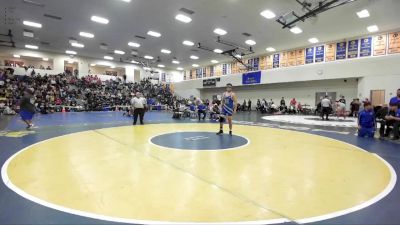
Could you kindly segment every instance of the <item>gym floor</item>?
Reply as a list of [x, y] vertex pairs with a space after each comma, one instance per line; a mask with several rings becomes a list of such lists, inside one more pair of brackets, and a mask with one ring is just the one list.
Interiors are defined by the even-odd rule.
[[131, 126], [132, 118], [122, 117], [122, 112], [91, 112], [87, 113], [62, 113], [35, 116], [35, 129], [27, 132], [17, 116], [2, 122], [4, 128], [0, 133], [0, 163], [2, 167], [2, 182], [0, 186], [0, 224], [167, 224], [213, 223], [226, 224], [296, 224], [300, 223], [319, 224], [399, 224], [400, 189], [396, 183], [396, 172], [400, 170], [400, 144], [396, 142], [357, 138], [354, 127], [340, 124], [350, 121], [332, 121], [332, 124], [306, 123], [276, 119], [267, 117], [256, 112], [241, 112], [235, 115], [234, 136], [217, 136], [218, 124], [210, 121], [176, 120], [171, 118], [171, 114], [163, 112], [150, 112], [146, 114], [144, 126]]

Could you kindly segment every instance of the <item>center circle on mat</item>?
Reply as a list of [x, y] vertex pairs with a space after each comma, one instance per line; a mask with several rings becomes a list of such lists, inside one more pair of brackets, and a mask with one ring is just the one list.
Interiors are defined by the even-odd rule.
[[156, 136], [151, 138], [150, 142], [156, 145], [163, 147], [171, 148], [179, 150], [226, 150], [239, 147], [246, 145], [249, 141], [245, 138], [241, 136], [235, 135], [230, 136], [229, 134], [217, 135], [213, 132], [176, 132], [172, 133], [169, 133]]

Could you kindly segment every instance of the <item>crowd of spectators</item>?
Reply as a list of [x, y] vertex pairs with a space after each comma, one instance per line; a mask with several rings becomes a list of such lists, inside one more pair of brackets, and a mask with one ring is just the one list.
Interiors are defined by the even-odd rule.
[[170, 89], [167, 85], [157, 84], [153, 84], [150, 79], [144, 79], [137, 83], [128, 83], [119, 78], [102, 81], [96, 76], [91, 75], [79, 78], [75, 75], [70, 73], [66, 73], [54, 75], [46, 75], [34, 74], [30, 76], [21, 76], [13, 75], [12, 70], [5, 69], [0, 69], [0, 107], [17, 112], [19, 111], [19, 101], [25, 90], [29, 89], [33, 90], [33, 94], [35, 105], [38, 111], [44, 114], [65, 110], [66, 111], [96, 111], [117, 110], [128, 106], [133, 94], [141, 91], [148, 101], [149, 105], [172, 105], [174, 96]]

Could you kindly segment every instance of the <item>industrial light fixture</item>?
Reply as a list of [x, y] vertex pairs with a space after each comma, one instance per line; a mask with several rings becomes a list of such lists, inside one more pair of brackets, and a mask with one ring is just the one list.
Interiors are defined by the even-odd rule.
[[90, 38], [94, 38], [94, 34], [86, 32], [80, 32], [79, 35], [83, 37]]
[[266, 18], [267, 19], [271, 19], [276, 17], [275, 13], [273, 13], [270, 9], [269, 11], [268, 9], [263, 11], [259, 14], [262, 16]]
[[148, 35], [154, 37], [161, 37], [161, 34], [157, 32], [153, 31], [151, 31], [151, 30], [147, 32]]
[[141, 46], [139, 43], [133, 42], [129, 42], [128, 44], [129, 46], [137, 48]]
[[183, 44], [187, 46], [192, 46], [195, 44], [191, 41], [186, 40], [182, 42], [184, 43]]
[[32, 49], [37, 49], [40, 47], [33, 45], [28, 45], [30, 44], [26, 45], [25, 44], [25, 48]]
[[91, 19], [94, 23], [95, 22], [103, 24], [108, 24], [109, 22], [109, 20], [105, 18], [99, 16], [95, 16], [95, 15], [91, 17]]
[[124, 51], [118, 50], [114, 50], [115, 55], [116, 54], [123, 55], [126, 53]]
[[275, 52], [276, 51], [275, 48], [271, 47], [267, 47], [266, 50], [266, 51], [271, 52]]
[[110, 56], [104, 56], [104, 59], [109, 60], [113, 60], [114, 58]]
[[27, 26], [38, 28], [42, 28], [42, 24], [36, 22], [28, 21], [23, 21], [23, 24]]
[[369, 11], [366, 9], [364, 9], [356, 13], [359, 18], [366, 18], [370, 16]]
[[70, 50], [66, 50], [65, 52], [66, 54], [75, 55], [77, 54], [77, 52]]
[[220, 28], [216, 28], [216, 30], [215, 28], [213, 32], [217, 34], [222, 36], [227, 34], [227, 31], [224, 30]]
[[179, 15], [176, 15], [175, 19], [182, 22], [186, 23], [190, 23], [192, 20], [191, 18], [187, 16], [182, 14], [177, 14]]
[[299, 34], [303, 32], [302, 29], [296, 26], [296, 27], [291, 28], [290, 31], [295, 34]]

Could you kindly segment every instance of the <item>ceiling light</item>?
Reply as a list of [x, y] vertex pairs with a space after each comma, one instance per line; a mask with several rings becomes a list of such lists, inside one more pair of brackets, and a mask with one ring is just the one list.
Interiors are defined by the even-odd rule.
[[144, 58], [147, 59], [154, 59], [154, 57], [147, 55], [145, 55]]
[[143, 67], [144, 70], [151, 70], [151, 68], [147, 67]]
[[67, 63], [72, 64], [74, 63], [74, 61], [70, 59], [71, 60], [67, 60]]
[[111, 69], [115, 69], [117, 67], [113, 66], [110, 66]]
[[180, 62], [176, 60], [173, 60], [172, 63], [175, 64], [180, 64]]
[[199, 57], [194, 55], [191, 55], [190, 58], [195, 60], [199, 59]]
[[215, 64], [219, 62], [218, 60], [211, 60], [211, 63]]
[[219, 49], [214, 49], [214, 52], [219, 54], [223, 53], [223, 50]]
[[14, 54], [13, 57], [16, 58], [20, 58], [20, 55]]
[[276, 51], [275, 48], [271, 47], [267, 47], [266, 50], [266, 51], [271, 52], [275, 52]]
[[109, 47], [105, 44], [101, 44], [100, 47], [100, 49], [105, 50], [109, 49], [107, 48]]
[[131, 63], [135, 64], [139, 64], [140, 63], [134, 60], [132, 60]]
[[139, 43], [133, 42], [129, 42], [128, 44], [129, 46], [137, 48], [141, 46]]
[[93, 63], [89, 65], [93, 67], [97, 65]]
[[184, 42], [183, 40], [183, 44], [188, 46], [192, 46], [195, 44], [191, 41], [185, 40]]
[[165, 54], [169, 54], [172, 52], [170, 50], [166, 49], [161, 49], [161, 52]]
[[309, 41], [309, 42], [314, 44], [319, 42], [320, 41], [316, 38], [314, 37], [307, 40]]
[[116, 54], [123, 55], [126, 53], [124, 51], [118, 50], [114, 50], [115, 55]]
[[91, 19], [92, 21], [103, 24], [108, 24], [109, 22], [109, 20], [105, 18], [97, 16], [92, 16]]
[[372, 26], [368, 26], [367, 29], [369, 32], [375, 32], [379, 31], [379, 29], [377, 25], [370, 25]]
[[50, 59], [46, 58], [42, 58], [43, 61], [48, 61]]
[[248, 45], [251, 45], [252, 46], [256, 44], [257, 43], [253, 40], [249, 40], [251, 39], [247, 40], [244, 42]]
[[177, 71], [178, 70], [182, 71], [184, 69], [181, 67], [177, 67]]
[[192, 64], [193, 67], [199, 67], [199, 65], [197, 64]]
[[359, 18], [366, 18], [370, 16], [369, 11], [367, 9], [363, 9], [365, 10], [362, 10], [356, 13]]
[[23, 31], [23, 36], [33, 38], [34, 37], [34, 33], [30, 31]]
[[236, 54], [235, 57], [237, 58], [241, 58], [243, 57], [239, 54]]
[[228, 32], [220, 28], [216, 28], [213, 32], [217, 34], [223, 36], [221, 35], [226, 35], [227, 33]]
[[163, 68], [166, 66], [162, 64], [158, 64], [158, 67]]
[[25, 45], [25, 48], [32, 49], [37, 49], [40, 47], [33, 45]]
[[77, 43], [77, 40], [73, 39], [69, 39], [69, 42], [70, 44]]
[[175, 19], [182, 22], [186, 23], [190, 23], [192, 20], [191, 18], [187, 16], [182, 14], [177, 14], [179, 15], [176, 15]]
[[94, 34], [93, 34], [86, 32], [80, 32], [79, 35], [83, 37], [90, 38], [94, 38]]
[[75, 55], [77, 54], [77, 52], [69, 50], [66, 50], [65, 54], [66, 52], [66, 54]]
[[42, 24], [30, 21], [23, 21], [23, 24], [27, 26], [38, 28], [42, 28]]
[[114, 58], [110, 56], [104, 56], [104, 59], [109, 60], [113, 60]]
[[71, 46], [79, 48], [84, 48], [84, 45], [80, 43], [74, 42], [76, 43], [71, 43]]
[[132, 1], [130, 0], [121, 0], [121, 1], [129, 3], [130, 2]]
[[296, 27], [291, 28], [290, 31], [295, 34], [299, 34], [303, 32], [302, 29], [296, 26]]
[[265, 10], [263, 11], [259, 14], [267, 19], [271, 19], [275, 17], [276, 16], [274, 12], [273, 14], [273, 12], [269, 10]]
[[150, 36], [157, 37], [161, 37], [161, 34], [157, 32], [153, 31], [149, 31], [146, 33]]

